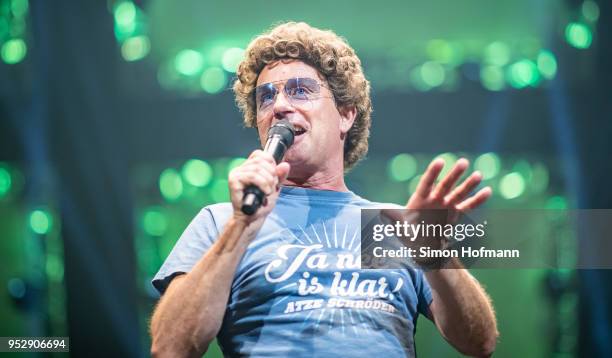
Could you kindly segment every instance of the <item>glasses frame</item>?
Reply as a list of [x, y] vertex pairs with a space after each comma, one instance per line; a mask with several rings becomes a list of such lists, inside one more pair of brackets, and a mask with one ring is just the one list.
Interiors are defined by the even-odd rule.
[[[330, 96], [322, 95], [319, 87], [319, 93], [313, 94], [317, 97], [313, 98], [303, 99], [296, 98], [288, 94], [287, 83], [292, 80], [296, 80], [299, 84], [300, 80], [307, 80], [312, 81], [320, 87], [327, 88], [331, 93], [331, 90], [328, 85], [310, 77], [293, 77], [282, 80], [268, 82], [255, 87], [252, 94], [257, 117], [262, 113], [267, 113], [277, 99], [277, 97], [281, 91], [278, 84], [282, 84], [282, 91], [293, 107], [300, 107], [300, 103], [309, 102], [323, 98], [333, 98], [335, 104], [335, 98], [332, 93]], [[265, 86], [269, 86], [272, 85], [275, 89], [274, 96], [270, 104], [262, 110], [260, 108], [257, 97], [257, 90]]]

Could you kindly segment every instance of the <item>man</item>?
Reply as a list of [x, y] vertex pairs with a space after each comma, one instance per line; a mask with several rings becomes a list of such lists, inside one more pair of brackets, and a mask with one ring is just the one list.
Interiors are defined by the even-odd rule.
[[[259, 150], [252, 153], [245, 163], [229, 174], [231, 204], [217, 204], [204, 208], [191, 223], [154, 279], [153, 284], [163, 294], [151, 321], [152, 351], [153, 356], [200, 356], [216, 336], [225, 355], [244, 356], [415, 356], [413, 336], [419, 312], [433, 321], [447, 340], [463, 354], [486, 357], [494, 351], [497, 334], [495, 318], [488, 298], [475, 279], [455, 261], [446, 262], [446, 269], [359, 270], [359, 210], [377, 205], [350, 192], [344, 183], [344, 173], [366, 154], [371, 108], [368, 82], [364, 77], [359, 59], [347, 43], [332, 32], [315, 29], [304, 23], [285, 23], [251, 41], [238, 71], [234, 91], [247, 125], [257, 127], [261, 142], [265, 143], [267, 131], [277, 121], [287, 118], [296, 128], [295, 142], [286, 154], [284, 162], [276, 165], [271, 155]], [[407, 205], [411, 209], [440, 208], [463, 212], [481, 205], [491, 194], [489, 187], [468, 195], [480, 183], [480, 174], [474, 172], [460, 185], [455, 185], [468, 166], [467, 160], [461, 158], [439, 183], [435, 182], [445, 163], [439, 160], [431, 163]], [[267, 195], [263, 206], [251, 217], [240, 212], [244, 187], [255, 184]]]

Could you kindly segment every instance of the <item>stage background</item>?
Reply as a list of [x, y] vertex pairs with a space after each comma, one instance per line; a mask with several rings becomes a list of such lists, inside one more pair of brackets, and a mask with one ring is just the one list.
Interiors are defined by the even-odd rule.
[[[351, 190], [375, 201], [405, 203], [427, 163], [440, 155], [449, 162], [466, 155], [496, 193], [487, 205], [493, 208], [610, 208], [612, 196], [608, 178], [612, 175], [610, 85], [612, 7], [605, 1], [502, 0], [496, 1], [351, 1], [292, 3], [278, 1], [239, 3], [184, 1], [109, 1], [105, 2], [0, 0], [0, 279], [0, 336], [70, 336], [72, 356], [149, 356], [148, 319], [158, 297], [149, 282], [187, 223], [203, 205], [227, 200], [227, 172], [258, 146], [254, 130], [244, 128], [229, 88], [244, 47], [253, 36], [281, 20], [303, 20], [320, 27], [334, 29], [354, 46], [371, 81], [374, 110], [369, 156], [347, 178]], [[495, 304], [501, 335], [496, 356], [612, 356], [611, 275], [607, 270], [480, 270], [472, 272], [486, 287]], [[421, 317], [417, 335], [417, 352], [422, 356], [457, 356], [427, 320]], [[550, 234], [565, 237], [566, 247], [541, 251], [571, 263], [585, 241], [574, 229], [551, 222], [541, 224]], [[213, 345], [208, 356], [220, 356], [219, 348]]]

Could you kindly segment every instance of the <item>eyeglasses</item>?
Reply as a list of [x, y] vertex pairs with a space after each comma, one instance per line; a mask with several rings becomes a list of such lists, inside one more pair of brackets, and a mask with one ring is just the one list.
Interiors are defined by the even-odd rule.
[[258, 114], [267, 112], [271, 108], [279, 92], [278, 85], [284, 82], [284, 93], [293, 106], [303, 107], [312, 101], [321, 98], [333, 98], [332, 96], [321, 96], [321, 87], [326, 87], [314, 79], [310, 78], [291, 78], [286, 80], [271, 82], [260, 85], [255, 88], [255, 100]]

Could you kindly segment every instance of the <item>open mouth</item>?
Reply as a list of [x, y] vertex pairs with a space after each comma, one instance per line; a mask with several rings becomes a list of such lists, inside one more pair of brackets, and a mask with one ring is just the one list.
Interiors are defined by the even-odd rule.
[[295, 135], [298, 136], [299, 136], [305, 133], [306, 131], [306, 130], [298, 126], [295, 126]]

